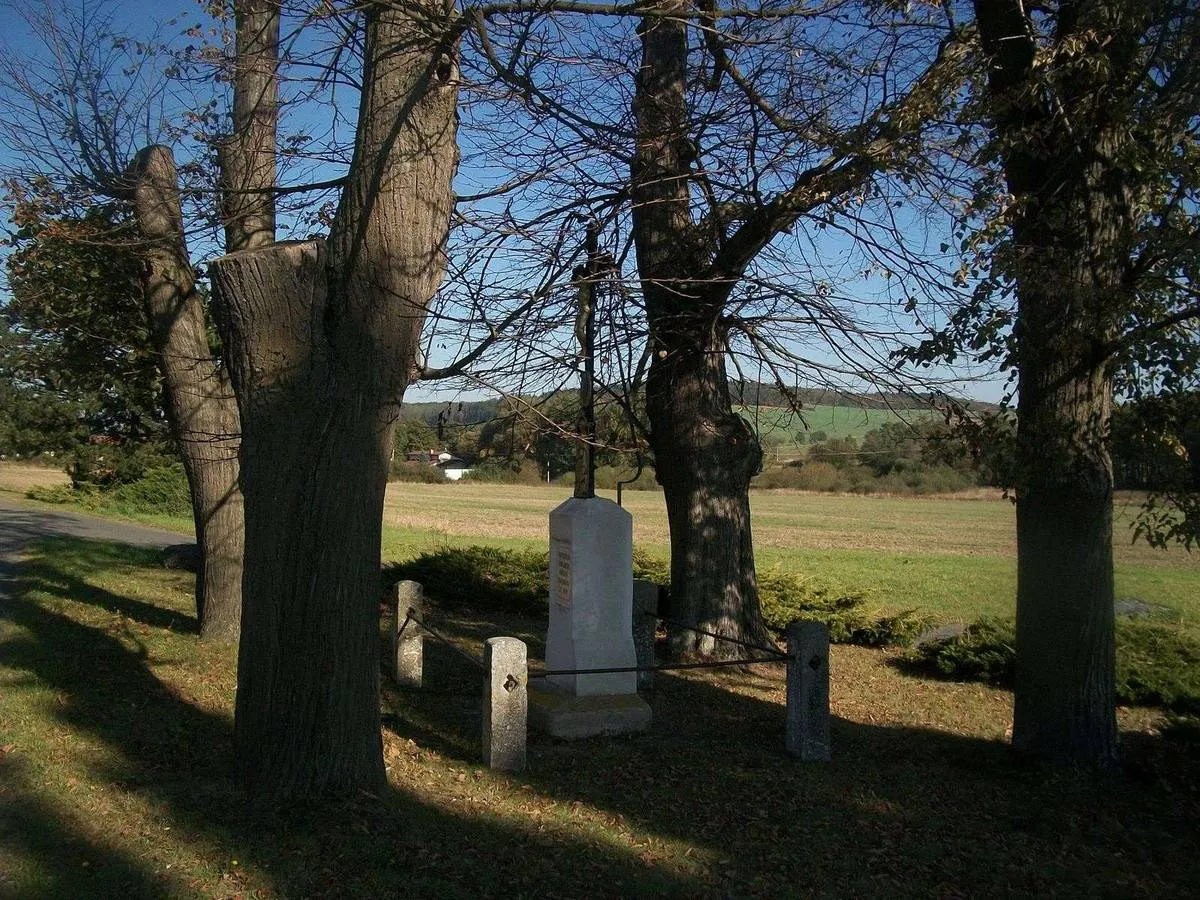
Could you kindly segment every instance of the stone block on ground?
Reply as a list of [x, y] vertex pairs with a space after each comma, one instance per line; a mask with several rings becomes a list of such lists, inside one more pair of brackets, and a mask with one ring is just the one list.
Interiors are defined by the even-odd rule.
[[570, 740], [643, 732], [649, 729], [652, 720], [651, 709], [644, 699], [634, 694], [575, 696], [564, 692], [534, 688], [529, 691], [529, 720], [531, 728], [555, 738]]
[[804, 761], [828, 761], [831, 755], [830, 744], [829, 677], [829, 628], [822, 622], [798, 621], [790, 623], [786, 630], [788, 655], [786, 691], [786, 751]]
[[162, 565], [168, 569], [187, 571], [194, 573], [198, 571], [200, 564], [200, 551], [197, 543], [182, 543], [166, 546], [162, 551]]
[[484, 762], [489, 768], [514, 772], [523, 770], [526, 763], [528, 700], [527, 648], [524, 642], [514, 637], [495, 637], [487, 640], [484, 647], [484, 674], [482, 739]]
[[424, 618], [424, 593], [422, 584], [414, 581], [402, 580], [388, 589], [385, 599], [391, 620], [390, 633], [389, 666], [391, 675], [398, 685], [421, 688], [423, 680], [423, 655], [424, 631], [417, 621]]

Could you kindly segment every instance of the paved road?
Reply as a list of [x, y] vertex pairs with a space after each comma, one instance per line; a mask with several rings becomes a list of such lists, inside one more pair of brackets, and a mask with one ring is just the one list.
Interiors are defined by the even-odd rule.
[[0, 594], [29, 543], [46, 537], [70, 536], [88, 539], [113, 541], [142, 546], [165, 546], [189, 541], [189, 536], [173, 532], [73, 513], [24, 505], [0, 498]]

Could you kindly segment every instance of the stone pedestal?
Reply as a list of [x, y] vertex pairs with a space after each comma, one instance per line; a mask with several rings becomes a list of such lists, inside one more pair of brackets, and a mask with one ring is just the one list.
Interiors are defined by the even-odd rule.
[[[610, 500], [600, 498], [568, 499], [551, 512], [549, 522], [550, 544], [550, 599], [545, 668], [552, 670], [636, 667], [637, 659], [632, 636], [632, 516]], [[578, 696], [636, 694], [637, 672], [560, 676], [547, 679], [550, 688]]]
[[413, 619], [407, 618], [410, 614], [418, 619], [423, 618], [423, 588], [420, 583], [404, 580], [392, 586], [388, 600], [391, 610], [391, 626], [389, 660], [392, 677], [397, 684], [409, 687], [421, 688], [423, 679], [423, 638], [422, 627]]
[[611, 668], [630, 668], [627, 672], [553, 676], [544, 680], [545, 690], [530, 695], [531, 723], [555, 737], [571, 738], [645, 730], [650, 722], [649, 706], [637, 696], [637, 658], [632, 633], [632, 516], [612, 501], [601, 498], [570, 498], [550, 513], [550, 596], [545, 668], [550, 671]]
[[515, 637], [495, 637], [487, 640], [484, 647], [484, 663], [485, 671], [483, 691], [482, 740], [484, 761], [488, 768], [519, 773], [526, 765], [527, 700], [527, 649], [525, 643]]

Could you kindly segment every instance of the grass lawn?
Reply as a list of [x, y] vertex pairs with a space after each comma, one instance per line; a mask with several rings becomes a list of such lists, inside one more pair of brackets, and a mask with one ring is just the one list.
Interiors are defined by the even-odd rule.
[[[250, 808], [230, 777], [233, 653], [197, 642], [188, 575], [160, 568], [153, 552], [63, 539], [40, 545], [0, 603], [0, 897], [242, 897], [753, 897], [1186, 896], [1200, 883], [1199, 744], [1161, 736], [1151, 710], [1120, 711], [1129, 771], [1108, 778], [1045, 772], [1014, 764], [1002, 739], [1010, 718], [1010, 695], [986, 687], [919, 680], [899, 673], [886, 652], [835, 646], [832, 665], [833, 763], [803, 765], [785, 756], [780, 672], [658, 675], [652, 732], [644, 736], [566, 744], [533, 738], [525, 774], [496, 774], [479, 765], [479, 678], [449, 651], [429, 641], [423, 691], [385, 690], [384, 746], [390, 785], [385, 794], [331, 806]], [[485, 611], [440, 613], [429, 614], [459, 647], [478, 654], [482, 638], [500, 632], [526, 637], [538, 659], [543, 621], [497, 620]]]
[[805, 407], [800, 415], [785, 407], [738, 407], [737, 411], [755, 427], [765, 445], [797, 448], [795, 437], [798, 432], [805, 432], [806, 442], [814, 432], [824, 432], [827, 439], [841, 439], [852, 437], [860, 442], [867, 432], [878, 429], [884, 425], [902, 422], [914, 422], [937, 417], [938, 413], [927, 409], [893, 409], [827, 405], [822, 404]]
[[[994, 492], [977, 492], [961, 497], [885, 497], [781, 491], [752, 491], [751, 498], [757, 564], [822, 577], [868, 593], [880, 608], [922, 610], [947, 621], [970, 621], [984, 615], [1007, 616], [1014, 614], [1016, 583], [1014, 514], [1012, 505]], [[400, 561], [444, 544], [478, 543], [504, 547], [547, 547], [547, 513], [570, 494], [566, 488], [462, 483], [434, 484], [393, 483], [389, 485], [384, 515], [383, 553], [385, 561]], [[1184, 629], [1200, 636], [1200, 558], [1181, 549], [1157, 550], [1131, 540], [1129, 525], [1136, 511], [1133, 498], [1121, 497], [1117, 503], [1114, 542], [1117, 594], [1165, 607]], [[662, 495], [656, 492], [626, 491], [624, 504], [634, 514], [635, 544], [666, 559], [669, 539]], [[46, 469], [0, 464], [0, 490], [17, 497], [30, 486], [65, 477]], [[184, 532], [192, 531], [191, 520], [139, 515], [138, 521]]]
[[[783, 491], [751, 491], [757, 565], [820, 576], [869, 593], [882, 608], [923, 610], [948, 621], [971, 621], [983, 615], [1008, 616], [1014, 613], [1016, 584], [1015, 522], [1012, 504], [995, 493], [976, 492], [966, 497], [883, 497]], [[569, 495], [567, 489], [477, 484], [435, 485], [392, 483], [385, 508], [384, 557], [400, 561], [432, 544], [468, 541], [510, 547], [546, 547], [547, 512]], [[1200, 558], [1177, 547], [1163, 552], [1132, 541], [1129, 526], [1135, 512], [1132, 499], [1122, 498], [1117, 502], [1114, 542], [1117, 594], [1167, 607], [1185, 629], [1200, 634]], [[670, 548], [662, 495], [655, 492], [626, 492], [624, 503], [634, 516], [635, 544], [665, 558]]]

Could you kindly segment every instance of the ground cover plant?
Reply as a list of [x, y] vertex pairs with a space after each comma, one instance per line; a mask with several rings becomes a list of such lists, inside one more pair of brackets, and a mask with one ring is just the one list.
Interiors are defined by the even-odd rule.
[[[470, 545], [447, 545], [385, 568], [384, 581], [389, 584], [402, 579], [420, 582], [426, 591], [442, 603], [453, 606], [474, 605], [490, 611], [545, 615], [549, 590], [549, 552]], [[759, 574], [758, 582], [764, 620], [768, 627], [779, 633], [793, 620], [821, 621], [829, 627], [831, 641], [869, 646], [888, 646], [907, 643], [932, 623], [931, 617], [912, 611], [880, 611], [864, 592], [852, 590], [827, 580], [773, 570]], [[670, 571], [666, 558], [635, 550], [633, 577], [654, 582], [669, 592], [659, 609], [669, 614]]]
[[[888, 651], [835, 646], [832, 659], [833, 763], [803, 766], [783, 755], [782, 680], [773, 666], [750, 672], [659, 674], [651, 700], [656, 722], [647, 736], [569, 744], [533, 739], [528, 771], [515, 777], [480, 766], [478, 676], [452, 652], [428, 642], [425, 690], [385, 690], [384, 739], [389, 782], [383, 794], [333, 806], [247, 808], [229, 776], [233, 653], [198, 642], [187, 576], [162, 568], [152, 551], [59, 539], [39, 546], [17, 576], [9, 578], [0, 620], [0, 895], [19, 897], [358, 897], [398, 893], [431, 897], [638, 897], [922, 896], [1073, 895], [1176, 896], [1188, 893], [1200, 875], [1194, 844], [1200, 817], [1197, 744], [1162, 737], [1156, 714], [1136, 708], [1120, 714], [1131, 769], [1113, 778], [1046, 772], [1013, 764], [1004, 743], [1011, 697], [995, 687], [914, 679], [887, 666]], [[460, 606], [428, 613], [457, 648], [478, 655], [485, 637], [502, 632], [525, 638], [538, 659], [545, 620]]]
[[[1200, 642], [1172, 625], [1161, 622], [1124, 618], [1118, 620], [1116, 630], [1116, 698], [1121, 703], [1159, 706], [1179, 712], [1200, 716]], [[927, 642], [902, 659], [902, 666], [910, 670], [960, 680], [981, 681], [1005, 687], [1012, 687], [1015, 670], [1015, 622], [1009, 619], [985, 619], [968, 626], [961, 634]]]

